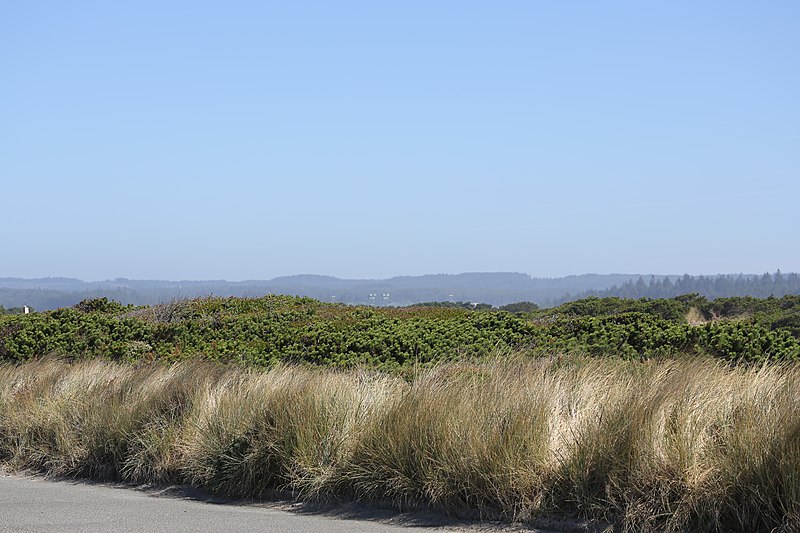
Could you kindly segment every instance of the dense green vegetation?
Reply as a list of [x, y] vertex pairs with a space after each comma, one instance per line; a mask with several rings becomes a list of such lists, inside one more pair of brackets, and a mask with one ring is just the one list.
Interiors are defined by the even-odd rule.
[[789, 295], [779, 298], [770, 297], [766, 298], [740, 297], [721, 298], [710, 301], [695, 293], [667, 299], [627, 299], [615, 297], [598, 298], [592, 297], [567, 303], [557, 307], [542, 310], [531, 316], [541, 318], [550, 316], [561, 317], [612, 317], [627, 313], [641, 313], [677, 324], [685, 324], [689, 321], [696, 323], [707, 323], [734, 322], [745, 325], [760, 326], [769, 330], [784, 330], [796, 338], [800, 338], [800, 295]]
[[681, 353], [710, 355], [734, 361], [793, 360], [800, 357], [800, 296], [761, 299], [740, 297], [709, 301], [695, 294], [660, 300], [605, 298], [590, 298], [528, 313], [512, 313], [500, 310], [471, 310], [459, 307], [421, 306], [402, 308], [379, 308], [326, 304], [307, 298], [272, 296], [255, 299], [230, 298], [185, 300], [151, 307], [124, 306], [104, 299], [87, 300], [74, 307], [40, 313], [0, 317], [0, 359], [22, 361], [53, 353], [79, 358], [106, 357], [119, 360], [179, 360], [198, 357], [263, 366], [285, 361], [330, 366], [366, 365], [386, 369], [468, 356], [481, 356], [504, 349], [524, 348], [540, 353], [569, 352], [641, 358]]

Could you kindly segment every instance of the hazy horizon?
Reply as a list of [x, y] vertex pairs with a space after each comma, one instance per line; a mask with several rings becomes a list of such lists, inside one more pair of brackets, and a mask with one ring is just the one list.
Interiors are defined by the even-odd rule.
[[10, 275], [0, 271], [0, 279], [17, 279], [26, 280], [49, 279], [68, 279], [88, 283], [113, 282], [117, 280], [145, 281], [186, 282], [224, 282], [235, 283], [269, 281], [277, 279], [304, 276], [311, 276], [328, 277], [348, 281], [378, 281], [405, 277], [456, 276], [466, 274], [520, 274], [527, 275], [534, 279], [559, 279], [586, 276], [641, 276], [645, 278], [656, 277], [656, 278], [688, 275], [692, 277], [742, 276], [758, 276], [766, 273], [771, 274], [778, 272], [783, 274], [800, 273], [800, 270], [787, 270], [778, 268], [756, 272], [741, 271], [721, 272], [593, 272], [568, 273], [557, 275], [538, 275], [526, 272], [512, 271], [479, 271], [435, 272], [416, 274], [399, 274], [380, 277], [374, 276], [359, 277], [339, 276], [324, 273], [302, 272], [265, 277], [242, 278], [216, 277], [218, 278], [156, 277], [111, 276], [100, 278], [87, 278], [55, 274], [39, 275]]
[[646, 278], [680, 277], [686, 275], [693, 277], [741, 276], [759, 276], [767, 273], [773, 275], [777, 272], [784, 274], [799, 273], [791, 270], [776, 269], [771, 271], [757, 272], [723, 272], [707, 273], [677, 272], [667, 273], [645, 272], [593, 272], [571, 273], [553, 276], [539, 276], [530, 273], [514, 271], [490, 271], [436, 272], [410, 275], [404, 274], [382, 277], [342, 277], [323, 273], [305, 272], [260, 278], [235, 279], [227, 278], [133, 278], [122, 276], [117, 276], [95, 279], [88, 279], [70, 276], [55, 275], [39, 276], [22, 276], [0, 275], [0, 279], [19, 279], [23, 280], [52, 279], [66, 279], [89, 283], [113, 282], [119, 280], [165, 282], [220, 282], [235, 283], [271, 281], [282, 278], [305, 277], [303, 276], [326, 278], [332, 278], [345, 281], [378, 281], [402, 278], [416, 278], [441, 276], [484, 275], [495, 275], [508, 274], [528, 276], [533, 279], [550, 279], [554, 280], [574, 277], [595, 276], [640, 276]]
[[405, 276], [382, 279], [346, 279], [315, 275], [297, 275], [264, 280], [227, 281], [223, 280], [154, 280], [114, 279], [88, 282], [69, 278], [46, 278], [34, 279], [0, 278], [0, 308], [19, 309], [25, 306], [39, 311], [74, 306], [83, 301], [105, 297], [123, 304], [148, 305], [187, 299], [214, 297], [223, 298], [232, 297], [259, 298], [269, 295], [304, 296], [323, 302], [375, 306], [407, 306], [427, 302], [469, 302], [500, 306], [520, 302], [532, 302], [545, 307], [587, 297], [670, 298], [695, 293], [711, 299], [736, 296], [779, 297], [800, 293], [800, 274], [786, 272], [779, 276], [774, 273], [696, 277], [685, 275], [615, 274], [589, 274], [552, 278], [537, 278], [524, 273], [496, 272], [492, 273], [464, 273], [447, 275]]
[[375, 279], [442, 272], [524, 272], [536, 277], [558, 277], [582, 272], [751, 273], [800, 271], [797, 213], [800, 181], [800, 3], [785, 0], [762, 4], [681, 1], [655, 5], [633, 2], [561, 4], [454, 1], [389, 4], [366, 2], [144, 2], [17, 2], [0, 7], [0, 118], [3, 231], [0, 235], [0, 277], [66, 276], [79, 279], [256, 280], [308, 272], [350, 279]]

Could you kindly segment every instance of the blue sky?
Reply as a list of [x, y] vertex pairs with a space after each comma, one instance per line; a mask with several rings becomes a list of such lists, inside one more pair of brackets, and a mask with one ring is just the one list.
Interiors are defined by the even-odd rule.
[[361, 277], [468, 271], [522, 271], [541, 277], [590, 272], [690, 273], [800, 271], [800, 3], [793, 1], [748, 2], [570, 2], [368, 1], [192, 2], [5, 2], [0, 8], [0, 196], [4, 225], [0, 238], [0, 276], [71, 276], [80, 278], [261, 279], [299, 272]]

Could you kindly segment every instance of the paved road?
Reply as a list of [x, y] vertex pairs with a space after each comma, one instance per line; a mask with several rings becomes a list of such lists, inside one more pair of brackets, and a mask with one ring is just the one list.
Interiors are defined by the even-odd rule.
[[391, 514], [375, 511], [372, 516], [356, 518], [343, 518], [297, 506], [295, 511], [290, 504], [256, 504], [250, 505], [218, 504], [189, 496], [184, 492], [160, 493], [106, 485], [51, 481], [36, 477], [14, 477], [0, 475], [0, 532], [109, 532], [113, 531], [224, 532], [283, 532], [318, 531], [350, 533], [381, 533], [408, 532], [408, 525], [416, 531], [433, 531], [434, 525], [411, 521], [404, 524], [391, 523]]

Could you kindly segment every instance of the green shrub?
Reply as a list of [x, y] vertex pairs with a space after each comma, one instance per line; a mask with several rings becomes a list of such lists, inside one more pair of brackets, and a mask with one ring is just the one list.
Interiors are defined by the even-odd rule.
[[[757, 362], [765, 360], [793, 360], [800, 357], [800, 310], [792, 299], [740, 299], [717, 303], [701, 312], [713, 315], [720, 312], [737, 314], [733, 319], [716, 319], [700, 326], [689, 325], [684, 317], [689, 308], [702, 303], [695, 297], [660, 300], [589, 299], [524, 315], [492, 310], [470, 310], [452, 307], [373, 308], [326, 304], [307, 298], [269, 296], [256, 299], [231, 298], [178, 301], [152, 307], [130, 308], [102, 299], [84, 301], [79, 306], [41, 313], [0, 317], [0, 359], [23, 361], [53, 353], [76, 358], [102, 357], [130, 361], [157, 359], [172, 361], [198, 357], [267, 367], [281, 361], [336, 367], [364, 365], [388, 370], [435, 363], [464, 355], [482, 357], [494, 351], [526, 347], [542, 352], [579, 351], [597, 356], [645, 358], [683, 353], [707, 354], [738, 362]], [[743, 308], [752, 314], [742, 317]]]

